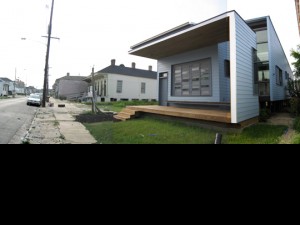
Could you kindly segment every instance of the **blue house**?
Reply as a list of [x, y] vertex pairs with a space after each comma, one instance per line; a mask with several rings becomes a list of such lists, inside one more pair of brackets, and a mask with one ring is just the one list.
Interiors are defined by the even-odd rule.
[[259, 114], [260, 107], [270, 107], [274, 109], [279, 108], [288, 98], [285, 90], [289, 76], [293, 74], [270, 17], [264, 17], [246, 21], [235, 11], [230, 11], [197, 24], [187, 23], [170, 30], [137, 44], [131, 47], [130, 54], [157, 60], [159, 95], [159, 102], [160, 106], [170, 107], [169, 112], [176, 108], [197, 109], [212, 109], [216, 111], [210, 111], [208, 116], [201, 119], [214, 121], [213, 112], [227, 112], [225, 122], [232, 124], [239, 124], [257, 121]]

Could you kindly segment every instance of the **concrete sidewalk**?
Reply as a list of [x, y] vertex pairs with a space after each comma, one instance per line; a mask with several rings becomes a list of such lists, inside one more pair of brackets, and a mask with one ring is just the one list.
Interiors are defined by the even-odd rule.
[[[67, 101], [61, 101], [56, 99], [50, 98], [50, 103], [55, 104], [51, 108], [48, 103], [45, 108], [38, 108], [35, 117], [29, 130], [23, 140], [23, 143], [36, 144], [94, 144], [97, 142], [94, 138], [84, 126], [80, 123], [75, 121], [75, 116], [88, 111], [91, 111], [91, 107], [76, 103], [72, 103]], [[58, 104], [64, 104], [65, 107], [60, 108]]]

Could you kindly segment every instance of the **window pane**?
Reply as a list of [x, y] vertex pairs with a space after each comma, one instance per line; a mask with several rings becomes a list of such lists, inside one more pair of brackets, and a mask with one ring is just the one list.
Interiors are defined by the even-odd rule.
[[262, 96], [270, 96], [270, 83], [259, 83], [259, 95]]
[[122, 91], [123, 81], [117, 81], [117, 93], [122, 93]]
[[259, 64], [259, 81], [269, 81], [270, 79], [269, 64], [267, 63], [262, 63], [264, 64]]
[[144, 94], [146, 93], [146, 83], [141, 83], [141, 93]]
[[183, 66], [182, 69], [182, 80], [184, 81], [189, 80], [189, 66], [187, 65], [185, 66]]
[[267, 30], [262, 30], [264, 31], [258, 31], [256, 32], [257, 38], [257, 43], [268, 42], [268, 39]]
[[257, 47], [257, 52], [258, 60], [261, 61], [269, 61], [268, 47], [268, 43], [264, 43], [262, 44], [258, 44]]

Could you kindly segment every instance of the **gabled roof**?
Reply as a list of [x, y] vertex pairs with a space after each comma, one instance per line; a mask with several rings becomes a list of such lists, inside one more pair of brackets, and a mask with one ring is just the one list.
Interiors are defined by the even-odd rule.
[[157, 79], [157, 72], [148, 70], [136, 69], [137, 68], [126, 67], [123, 65], [118, 66], [114, 65], [112, 65], [102, 70], [97, 72], [99, 75], [99, 73], [112, 74], [124, 75], [128, 76], [145, 78], [152, 79]]
[[0, 77], [0, 79], [6, 82], [13, 82], [13, 81], [7, 78], [4, 78]]
[[81, 81], [85, 79], [87, 77], [81, 76], [65, 76], [56, 80], [60, 80], [58, 81], [63, 80], [68, 80], [77, 81]]

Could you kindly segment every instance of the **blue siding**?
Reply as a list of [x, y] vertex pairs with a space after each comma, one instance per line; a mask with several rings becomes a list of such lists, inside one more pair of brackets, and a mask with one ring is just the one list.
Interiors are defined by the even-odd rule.
[[225, 73], [224, 60], [230, 60], [230, 55], [229, 42], [223, 42], [225, 43], [220, 43], [218, 46], [219, 71], [220, 73], [220, 98], [222, 102], [230, 102], [230, 80], [229, 78], [225, 76]]
[[238, 86], [232, 88], [236, 88], [236, 99], [237, 121], [238, 123], [259, 116], [259, 103], [258, 96], [253, 95], [253, 64], [252, 49], [255, 48], [256, 50], [256, 35], [249, 27], [239, 15], [235, 14], [236, 34], [236, 85]]
[[[286, 91], [285, 87], [287, 86], [287, 81], [285, 78], [285, 72], [287, 72], [291, 75], [292, 75], [292, 71], [289, 64], [279, 39], [272, 23], [269, 16], [267, 18], [268, 34], [269, 50], [270, 72], [270, 89], [271, 101], [275, 101], [284, 100], [286, 99]], [[276, 84], [276, 66], [278, 66], [283, 72], [283, 86], [280, 86]]]
[[[168, 82], [169, 83], [168, 88], [168, 100], [173, 101], [191, 101], [198, 102], [196, 101], [203, 102], [220, 102], [220, 85], [219, 73], [218, 50], [218, 46], [216, 45], [192, 51], [177, 55], [158, 60], [158, 73], [167, 72], [169, 73]], [[195, 61], [203, 59], [211, 58], [212, 68], [212, 97], [172, 97], [171, 94], [172, 88], [171, 81], [172, 71], [172, 66], [178, 64]]]

